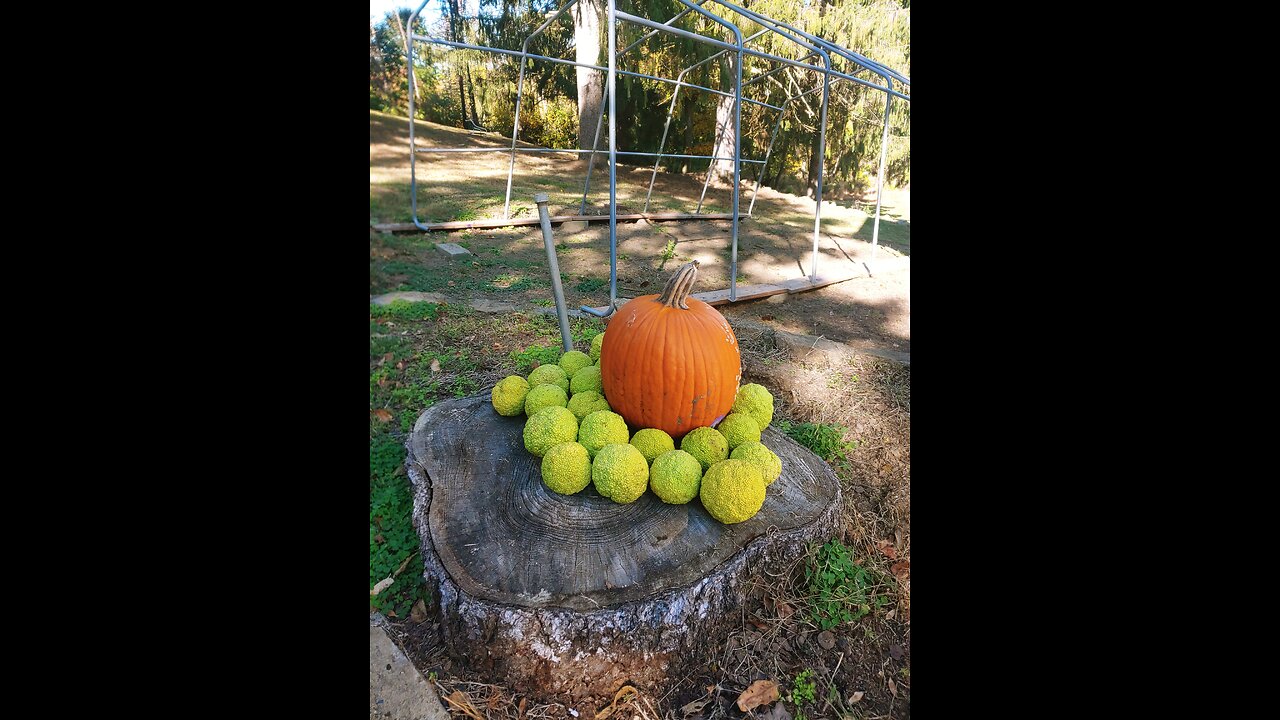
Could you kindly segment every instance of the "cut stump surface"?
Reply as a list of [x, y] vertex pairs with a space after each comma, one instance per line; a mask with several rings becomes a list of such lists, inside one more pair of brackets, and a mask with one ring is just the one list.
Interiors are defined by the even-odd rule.
[[824, 461], [770, 426], [761, 440], [782, 459], [782, 475], [769, 486], [761, 512], [746, 522], [726, 526], [711, 518], [697, 499], [685, 505], [666, 505], [650, 492], [623, 506], [599, 495], [592, 486], [571, 497], [553, 493], [541, 482], [540, 460], [524, 450], [524, 415], [507, 418], [495, 413], [488, 393], [442, 403], [422, 413], [409, 440], [407, 465], [414, 491], [414, 513], [428, 582], [435, 587], [445, 644], [455, 657], [496, 680], [539, 694], [606, 695], [622, 681], [656, 683], [685, 667], [702, 646], [715, 640], [720, 619], [740, 606], [742, 585], [764, 564], [775, 567], [803, 553], [808, 543], [827, 541], [835, 530], [840, 506], [839, 482]]

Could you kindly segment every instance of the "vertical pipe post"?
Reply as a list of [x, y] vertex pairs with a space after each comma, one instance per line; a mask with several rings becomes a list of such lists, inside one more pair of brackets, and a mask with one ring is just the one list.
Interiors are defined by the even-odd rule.
[[548, 260], [548, 266], [551, 274], [552, 286], [564, 351], [573, 350], [568, 322], [565, 298], [563, 290], [547, 204], [549, 200], [547, 193], [539, 193], [534, 195], [534, 200], [538, 208], [539, 218]]
[[608, 0], [608, 77], [607, 81], [609, 125], [609, 227], [610, 249], [610, 307], [615, 306], [617, 298], [617, 265], [616, 146], [616, 0]]
[[406, 33], [407, 63], [409, 130], [411, 169], [411, 216], [415, 225], [421, 227], [418, 221], [416, 202], [416, 158], [415, 135], [415, 98], [413, 76], [413, 56], [412, 23], [416, 16], [416, 12], [406, 23]]
[[509, 169], [505, 197], [503, 219], [509, 218], [509, 211], [516, 153], [515, 152], [519, 127], [519, 123], [526, 58], [522, 55], [520, 61], [517, 96], [514, 113], [514, 120]]
[[[882, 196], [887, 148], [891, 104], [893, 97], [890, 93], [886, 93], [886, 103], [882, 139], [882, 143], [877, 180], [877, 198], [875, 216], [873, 228], [873, 243], [871, 257], [871, 263], [875, 261], [878, 244], [878, 232], [880, 221]], [[886, 76], [886, 87], [892, 90], [892, 79]], [[873, 272], [869, 266], [868, 271]]]
[[736, 63], [737, 67], [734, 104], [735, 128], [734, 169], [732, 195], [732, 242], [729, 302], [736, 302], [736, 268], [739, 228], [741, 157], [741, 141], [742, 137], [741, 112], [743, 60], [743, 40], [741, 34], [737, 33], [737, 42]]
[[815, 218], [810, 280], [817, 280], [817, 264], [819, 248], [820, 223], [823, 180], [823, 167], [825, 163], [825, 136], [829, 95], [830, 77], [829, 73], [823, 73], [823, 94], [820, 120], [819, 143], [818, 173], [815, 197]]

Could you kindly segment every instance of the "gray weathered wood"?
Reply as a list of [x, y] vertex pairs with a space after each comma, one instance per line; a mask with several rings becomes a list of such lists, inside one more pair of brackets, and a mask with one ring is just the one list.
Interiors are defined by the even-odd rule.
[[[510, 226], [537, 225], [540, 221], [539, 217], [525, 218], [493, 219], [466, 221], [451, 221], [436, 223], [423, 223], [428, 231], [495, 228]], [[640, 213], [615, 215], [618, 221], [657, 220], [732, 220], [732, 213], [710, 213], [696, 214], [668, 212], [666, 213]], [[385, 223], [370, 225], [377, 231], [385, 233], [392, 232], [414, 232], [422, 229], [412, 223]], [[597, 222], [608, 221], [610, 216], [606, 215], [586, 215], [552, 216], [549, 220], [554, 224], [575, 221]]]
[[686, 505], [666, 505], [649, 492], [633, 503], [622, 506], [598, 495], [591, 486], [573, 497], [547, 491], [541, 480], [540, 461], [523, 448], [524, 417], [504, 418], [493, 411], [488, 393], [442, 403], [422, 413], [410, 438], [407, 465], [414, 492], [414, 520], [420, 536], [425, 573], [435, 592], [446, 648], [476, 671], [542, 696], [562, 693], [606, 695], [620, 680], [655, 684], [683, 669], [697, 647], [712, 639], [741, 603], [740, 589], [762, 565], [777, 567], [833, 535], [839, 515], [840, 492], [838, 480], [823, 461], [773, 428], [766, 428], [762, 440], [782, 458], [783, 474], [769, 486], [762, 511], [744, 523], [726, 526], [712, 519], [697, 499]]
[[[863, 276], [862, 272], [848, 272], [840, 274], [831, 274], [811, 280], [806, 276], [772, 284], [738, 285], [737, 290], [737, 299], [733, 302], [742, 302], [764, 298], [785, 293], [792, 294], [817, 289]], [[729, 288], [707, 291], [690, 294], [690, 297], [695, 298], [714, 306], [729, 304]], [[608, 312], [609, 306], [592, 308], [601, 314]]]

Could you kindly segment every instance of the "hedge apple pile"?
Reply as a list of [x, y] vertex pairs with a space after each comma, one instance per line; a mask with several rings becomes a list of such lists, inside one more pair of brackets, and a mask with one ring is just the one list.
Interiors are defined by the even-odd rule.
[[767, 486], [781, 475], [781, 459], [761, 442], [761, 432], [773, 419], [773, 397], [762, 385], [750, 384], [740, 387], [741, 361], [736, 336], [720, 312], [690, 295], [697, 273], [697, 260], [678, 268], [661, 293], [633, 298], [612, 315], [606, 332], [594, 336], [589, 354], [571, 349], [554, 364], [539, 365], [526, 377], [508, 376], [492, 389], [492, 408], [504, 417], [527, 416], [523, 436], [526, 451], [540, 458], [543, 482], [551, 491], [570, 496], [592, 485], [603, 496], [623, 504], [635, 501], [649, 489], [666, 504], [685, 504], [698, 497], [711, 516], [728, 525], [752, 518], [764, 504]]

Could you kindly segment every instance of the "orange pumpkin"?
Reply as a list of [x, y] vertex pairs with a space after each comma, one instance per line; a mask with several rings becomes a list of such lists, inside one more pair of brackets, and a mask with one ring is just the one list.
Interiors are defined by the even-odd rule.
[[676, 270], [661, 294], [636, 297], [617, 310], [609, 320], [600, 355], [603, 390], [609, 405], [635, 429], [658, 428], [678, 440], [694, 428], [714, 425], [731, 410], [741, 376], [741, 358], [735, 335], [724, 317], [713, 306], [689, 296], [697, 275], [698, 261], [693, 261]]

